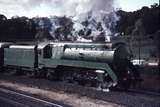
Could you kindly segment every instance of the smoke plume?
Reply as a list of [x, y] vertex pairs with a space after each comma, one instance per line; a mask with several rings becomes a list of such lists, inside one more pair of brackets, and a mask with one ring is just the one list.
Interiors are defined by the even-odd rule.
[[[8, 10], [6, 11], [2, 11], [3, 13], [9, 17], [17, 15], [19, 16], [36, 17], [34, 16], [43, 17], [50, 17], [50, 21], [52, 26], [50, 29], [50, 32], [53, 37], [56, 37], [55, 32], [59, 28], [61, 33], [62, 29], [66, 29], [67, 27], [65, 26], [69, 25], [71, 32], [66, 35], [69, 37], [63, 36], [65, 35], [58, 34], [64, 38], [73, 37], [77, 39], [78, 40], [92, 40], [90, 41], [96, 40], [97, 37], [99, 37], [98, 40], [105, 39], [105, 41], [108, 37], [108, 35], [112, 35], [112, 33], [111, 29], [113, 29], [118, 19], [117, 15], [115, 14], [115, 10], [114, 6], [115, 0], [11, 0], [13, 1], [6, 0], [2, 2], [1, 0], [0, 1], [1, 5], [0, 6], [3, 6], [4, 10]], [[73, 27], [72, 24], [68, 24], [62, 25], [60, 23], [54, 22], [58, 19], [52, 16], [62, 17], [64, 16], [71, 19], [73, 23]], [[45, 25], [45, 23], [43, 19], [41, 22], [40, 20], [40, 25]], [[9, 4], [5, 6], [5, 7], [1, 4]]]
[[100, 12], [109, 12], [113, 11], [114, 7], [113, 8], [114, 0], [0, 0], [0, 4], [1, 8], [0, 10], [2, 14], [4, 13], [7, 17], [16, 16], [14, 15], [22, 16], [33, 17], [37, 16], [41, 17], [54, 16], [77, 16], [88, 12], [92, 10], [95, 16], [96, 15]]

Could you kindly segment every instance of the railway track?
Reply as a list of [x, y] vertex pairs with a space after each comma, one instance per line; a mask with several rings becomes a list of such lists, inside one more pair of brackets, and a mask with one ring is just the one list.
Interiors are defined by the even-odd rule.
[[134, 88], [136, 89], [132, 88], [131, 88], [127, 90], [125, 90], [121, 88], [117, 87], [116, 89], [115, 87], [113, 91], [117, 91], [122, 92], [123, 91], [124, 92], [125, 91], [127, 93], [139, 94], [144, 95], [155, 96], [160, 97], [160, 92], [154, 91], [145, 90], [140, 88]]
[[98, 91], [94, 88], [86, 87], [73, 84], [71, 84], [60, 82], [50, 81], [42, 79], [29, 78], [25, 76], [19, 76], [7, 75], [7, 77], [3, 76], [2, 77], [0, 76], [2, 80], [6, 80], [14, 83], [18, 83], [33, 87], [37, 87], [41, 89], [45, 89], [53, 91], [57, 90], [66, 92], [67, 93], [75, 93], [80, 95], [85, 96], [92, 98], [101, 100], [110, 102], [129, 107], [160, 107], [160, 98], [159, 94], [151, 92], [153, 93], [147, 91], [143, 91], [131, 89], [128, 91], [127, 92], [123, 91], [116, 91], [114, 90], [107, 93], [102, 91]]
[[140, 90], [136, 89], [128, 89], [128, 93], [129, 92], [140, 94], [149, 95], [156, 96], [160, 97], [160, 93], [159, 92], [149, 91], [138, 89]]
[[44, 100], [28, 95], [24, 94], [25, 93], [20, 93], [16, 91], [11, 90], [4, 88], [0, 87], [0, 101], [4, 103], [2, 106], [1, 104], [0, 107], [4, 107], [4, 104], [9, 106], [5, 106], [7, 107], [65, 107], [65, 106], [51, 102]]

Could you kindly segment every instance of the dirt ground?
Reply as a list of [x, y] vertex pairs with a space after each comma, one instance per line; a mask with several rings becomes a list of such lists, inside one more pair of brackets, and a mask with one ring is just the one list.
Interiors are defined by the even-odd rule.
[[156, 66], [145, 66], [143, 67], [142, 67], [138, 70], [141, 72], [141, 76], [143, 80], [141, 84], [140, 90], [141, 89], [142, 90], [146, 90], [150, 91], [159, 92], [160, 94], [160, 77], [158, 69]]
[[74, 107], [124, 107], [124, 106], [103, 101], [89, 98], [84, 96], [80, 96], [76, 94], [72, 94], [64, 93], [63, 91], [59, 92], [50, 91], [48, 90], [40, 89], [37, 87], [31, 87], [24, 85], [16, 83], [13, 83], [2, 80], [0, 80], [0, 86], [5, 86], [5, 87], [20, 91], [27, 92], [27, 93], [39, 96], [42, 98], [47, 98], [52, 99], [59, 102], [63, 102], [65, 104], [70, 105]]

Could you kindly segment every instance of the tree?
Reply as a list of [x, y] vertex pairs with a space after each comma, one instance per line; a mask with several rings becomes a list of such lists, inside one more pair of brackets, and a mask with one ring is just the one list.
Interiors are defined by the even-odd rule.
[[160, 41], [159, 43], [160, 39], [160, 30], [156, 32], [155, 37], [155, 42], [157, 47], [158, 53], [158, 65], [159, 77], [160, 75]]

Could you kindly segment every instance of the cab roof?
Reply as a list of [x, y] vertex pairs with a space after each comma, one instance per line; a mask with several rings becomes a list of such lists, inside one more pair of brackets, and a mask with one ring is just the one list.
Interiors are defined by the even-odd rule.
[[11, 44], [13, 43], [7, 42], [0, 42], [0, 48], [4, 46], [6, 46]]

